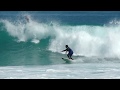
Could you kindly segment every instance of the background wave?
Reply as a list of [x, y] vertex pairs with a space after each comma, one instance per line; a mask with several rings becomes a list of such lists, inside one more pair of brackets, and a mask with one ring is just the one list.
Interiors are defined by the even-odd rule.
[[[103, 58], [119, 58], [120, 54], [120, 44], [119, 40], [120, 36], [120, 32], [119, 27], [120, 29], [120, 23], [118, 19], [115, 19], [111, 20], [107, 23], [103, 23], [103, 25], [98, 25], [92, 24], [94, 25], [80, 24], [75, 24], [77, 25], [71, 24], [66, 24], [58, 21], [52, 20], [48, 22], [43, 20], [44, 21], [41, 21], [34, 19], [34, 15], [26, 14], [19, 14], [22, 16], [16, 17], [17, 19], [16, 20], [10, 19], [5, 19], [5, 18], [0, 20], [0, 65], [23, 65], [44, 64], [42, 65], [49, 64], [53, 64], [57, 63], [58, 65], [60, 62], [56, 60], [59, 59], [64, 54], [66, 54], [61, 52], [61, 50], [65, 49], [65, 45], [67, 44], [72, 48], [74, 52], [74, 56], [81, 56], [91, 57], [95, 56]], [[21, 17], [22, 17], [26, 15], [28, 16], [30, 21], [28, 22], [27, 23], [25, 19], [21, 19]], [[60, 16], [59, 12], [57, 15], [55, 13], [54, 15], [59, 16]], [[69, 14], [65, 14], [64, 17], [65, 17]], [[76, 14], [74, 14], [78, 16], [80, 15]], [[86, 13], [84, 16], [85, 17]]]

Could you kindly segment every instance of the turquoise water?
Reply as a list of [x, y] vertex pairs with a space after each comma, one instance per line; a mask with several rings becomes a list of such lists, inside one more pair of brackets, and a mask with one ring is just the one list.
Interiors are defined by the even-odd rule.
[[[108, 78], [116, 78], [111, 70], [116, 69], [112, 66], [117, 66], [117, 72], [114, 72], [118, 79], [120, 56], [120, 44], [119, 40], [120, 36], [120, 20], [119, 22], [120, 15], [120, 11], [0, 11], [0, 69], [0, 78], [103, 78], [107, 78], [107, 73], [108, 74], [112, 75]], [[66, 44], [72, 48], [74, 52], [73, 57], [75, 60], [75, 62], [71, 64], [66, 63], [60, 58], [67, 57], [65, 52], [61, 52], [65, 47]], [[26, 21], [25, 16], [29, 17], [29, 22]], [[109, 68], [111, 72], [103, 71]], [[12, 75], [5, 75], [8, 71]], [[104, 73], [99, 73], [99, 68], [103, 68], [100, 71]], [[19, 73], [23, 73], [21, 77]], [[50, 72], [53, 76], [49, 76]], [[98, 73], [96, 74], [92, 74], [90, 73]], [[37, 77], [36, 76], [37, 73]]]

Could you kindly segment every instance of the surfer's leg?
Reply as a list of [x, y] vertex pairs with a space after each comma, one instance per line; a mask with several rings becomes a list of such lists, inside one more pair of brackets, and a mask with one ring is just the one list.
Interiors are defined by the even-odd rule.
[[70, 59], [72, 59], [73, 61], [72, 54], [74, 53], [72, 53], [69, 55]]
[[68, 53], [67, 55], [70, 60], [70, 54]]

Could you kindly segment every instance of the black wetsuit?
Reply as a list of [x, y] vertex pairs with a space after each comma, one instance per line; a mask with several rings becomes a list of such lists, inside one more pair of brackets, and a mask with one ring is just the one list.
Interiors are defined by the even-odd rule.
[[70, 57], [72, 56], [73, 52], [71, 48], [67, 47], [66, 51], [70, 52], [68, 54], [69, 58]]

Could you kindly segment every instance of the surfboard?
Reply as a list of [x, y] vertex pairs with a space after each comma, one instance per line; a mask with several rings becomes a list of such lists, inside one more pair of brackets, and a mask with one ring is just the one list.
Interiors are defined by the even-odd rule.
[[67, 63], [71, 63], [74, 62], [70, 59], [66, 58], [61, 58]]

